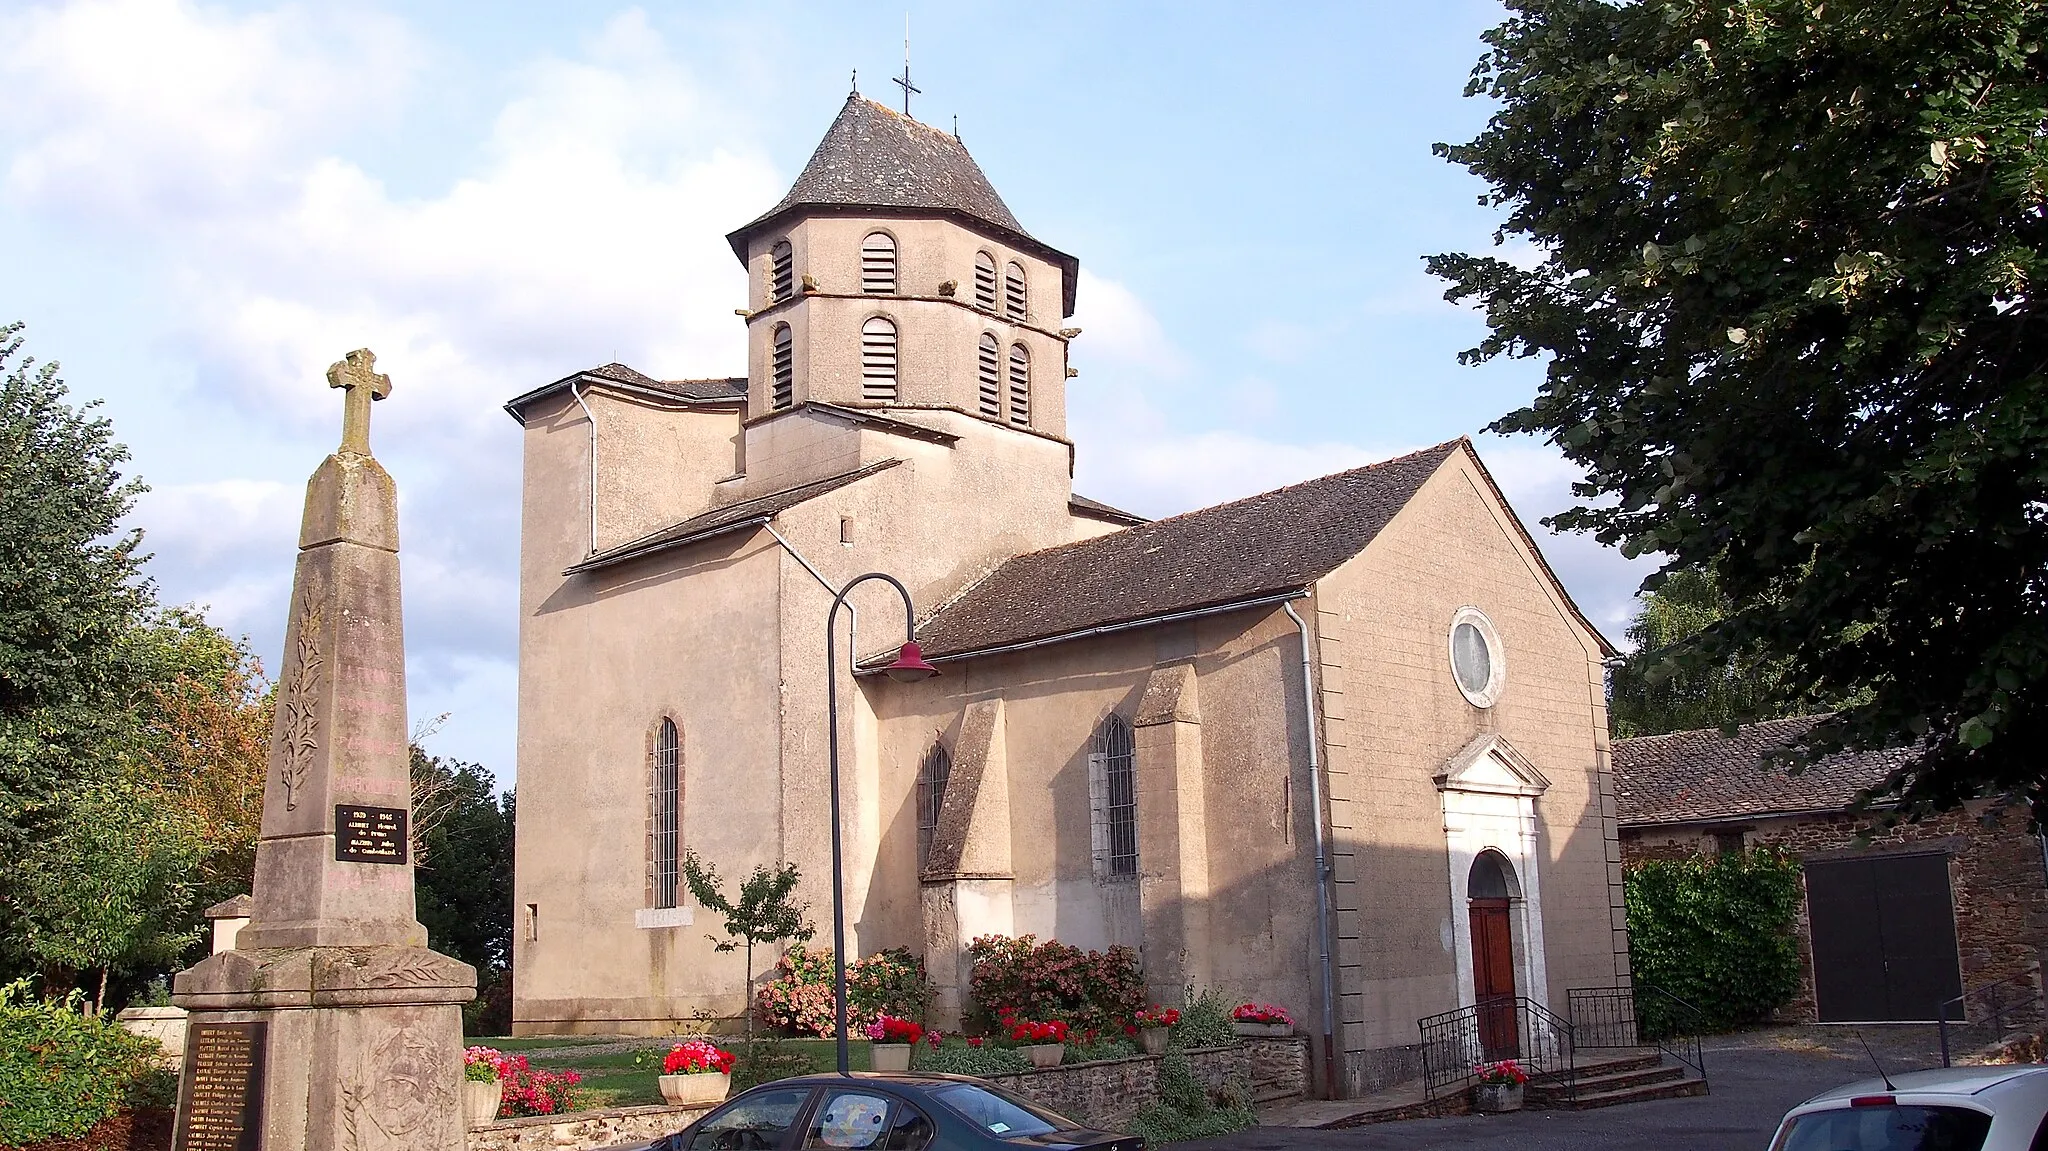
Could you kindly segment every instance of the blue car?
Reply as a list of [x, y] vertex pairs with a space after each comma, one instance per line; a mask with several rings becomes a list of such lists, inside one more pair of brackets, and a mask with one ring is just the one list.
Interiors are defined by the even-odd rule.
[[1015, 1094], [972, 1077], [908, 1072], [803, 1075], [760, 1085], [737, 1096], [682, 1130], [649, 1144], [651, 1151], [794, 1151], [798, 1149], [850, 1149], [872, 1151], [1144, 1151], [1141, 1137], [1108, 1133], [1079, 1125]]

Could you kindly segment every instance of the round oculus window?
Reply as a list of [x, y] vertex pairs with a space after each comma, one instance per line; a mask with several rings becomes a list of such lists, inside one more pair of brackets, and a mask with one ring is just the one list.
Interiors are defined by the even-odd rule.
[[1461, 693], [1476, 707], [1490, 707], [1496, 702], [1503, 682], [1505, 668], [1498, 633], [1484, 614], [1475, 607], [1464, 607], [1454, 615], [1449, 637], [1449, 652], [1452, 676]]

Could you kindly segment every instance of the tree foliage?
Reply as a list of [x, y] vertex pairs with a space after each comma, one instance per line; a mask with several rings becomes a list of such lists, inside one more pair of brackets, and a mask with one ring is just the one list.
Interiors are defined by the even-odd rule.
[[[1801, 969], [1794, 923], [1804, 895], [1799, 864], [1783, 855], [1759, 851], [1646, 862], [1629, 869], [1624, 880], [1631, 969], [1638, 983], [1656, 986], [1703, 1012], [1708, 1029], [1723, 1030], [1767, 1019], [1797, 991]], [[1641, 993], [1637, 1001], [1638, 1018], [1647, 1038], [1671, 1032], [1675, 1021], [1670, 1007], [1655, 994]]]
[[814, 932], [806, 917], [807, 906], [792, 899], [801, 875], [795, 864], [785, 862], [774, 868], [758, 864], [741, 883], [736, 900], [726, 897], [715, 864], [705, 862], [693, 850], [686, 852], [682, 867], [682, 878], [692, 897], [701, 905], [723, 917], [725, 940], [712, 939], [718, 951], [743, 950], [747, 993], [746, 1034], [751, 1044], [754, 1014], [751, 1008], [754, 991], [754, 946], [786, 940], [808, 941]]
[[1727, 617], [1732, 607], [1712, 570], [1685, 569], [1669, 573], [1657, 589], [1640, 597], [1638, 613], [1626, 631], [1633, 648], [1610, 679], [1609, 717], [1614, 737], [1622, 738], [1734, 725], [1802, 713], [1811, 705], [1786, 677], [1784, 661], [1761, 655], [1753, 645], [1712, 664], [1680, 661], [1672, 655], [1679, 646]]
[[2024, 791], [2041, 814], [2048, 801], [2038, 760], [2048, 655], [2048, 328], [2035, 321], [2031, 285], [2048, 244], [2047, 9], [2032, 0], [1721, 0], [1521, 0], [1488, 42], [1468, 90], [1500, 104], [1477, 139], [1439, 151], [1484, 179], [1508, 215], [1497, 237], [1534, 247], [1536, 266], [1465, 253], [1431, 258], [1451, 300], [1483, 303], [1491, 332], [1465, 359], [1544, 355], [1548, 374], [1534, 402], [1494, 424], [1495, 431], [1543, 434], [1588, 471], [1583, 505], [1550, 522], [1689, 569], [1716, 562], [1734, 610], [1674, 653], [1704, 668], [1752, 650], [1816, 693], [1858, 700], [1812, 730], [1795, 756], [1924, 740], [1929, 751], [1904, 784], [1908, 806], [1948, 805], [1982, 792]]
[[416, 747], [411, 751], [415, 797], [429, 778], [440, 810], [424, 834], [423, 850], [416, 856], [415, 887], [418, 918], [429, 931], [430, 946], [476, 967], [481, 987], [488, 987], [509, 973], [511, 960], [513, 892], [514, 800], [509, 793], [500, 800], [492, 775], [480, 765], [428, 756]]

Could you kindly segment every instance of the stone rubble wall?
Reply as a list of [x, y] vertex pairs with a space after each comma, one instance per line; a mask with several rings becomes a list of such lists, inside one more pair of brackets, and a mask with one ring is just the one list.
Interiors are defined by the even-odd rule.
[[710, 1106], [678, 1107], [658, 1105], [565, 1113], [561, 1115], [499, 1120], [467, 1133], [467, 1151], [498, 1151], [544, 1149], [551, 1151], [580, 1151], [654, 1139], [679, 1130], [711, 1110]]

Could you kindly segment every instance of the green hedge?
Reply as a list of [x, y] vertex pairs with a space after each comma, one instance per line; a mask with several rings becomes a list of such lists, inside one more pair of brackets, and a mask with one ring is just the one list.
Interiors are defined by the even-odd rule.
[[22, 1146], [46, 1140], [77, 1138], [117, 1111], [139, 1087], [152, 1084], [150, 1056], [157, 1046], [154, 1041], [131, 1035], [103, 1017], [81, 1012], [78, 992], [62, 1002], [30, 998], [26, 979], [0, 987], [0, 1146]]
[[[1765, 1020], [1797, 992], [1801, 972], [1794, 924], [1803, 896], [1798, 862], [1777, 853], [1757, 851], [1644, 863], [1628, 869], [1625, 890], [1632, 970], [1638, 984], [1653, 984], [1704, 1012], [1706, 1030], [1724, 1030]], [[1658, 996], [1637, 995], [1638, 1022], [1645, 1039], [1670, 1034], [1684, 1026]]]

